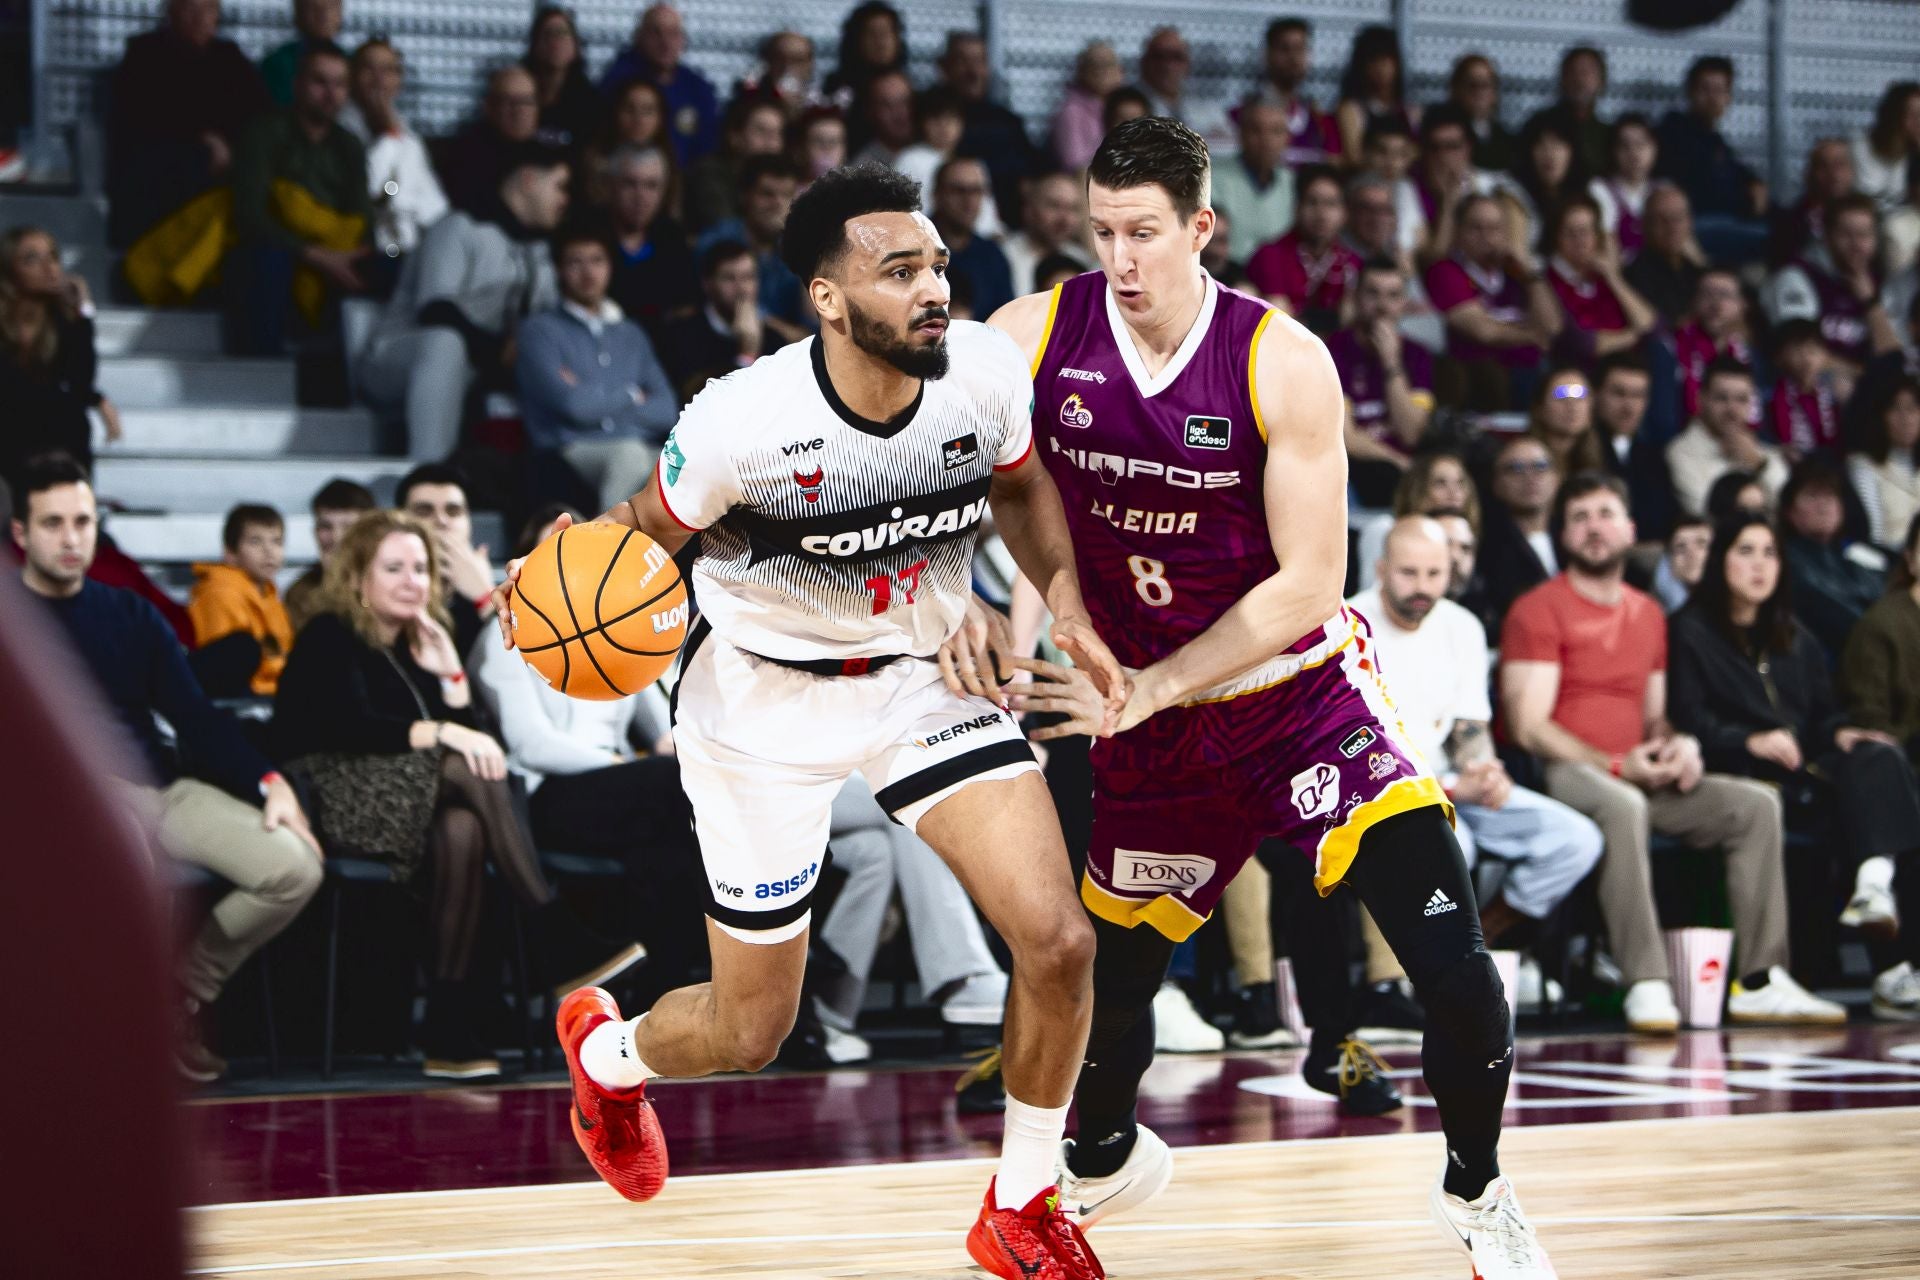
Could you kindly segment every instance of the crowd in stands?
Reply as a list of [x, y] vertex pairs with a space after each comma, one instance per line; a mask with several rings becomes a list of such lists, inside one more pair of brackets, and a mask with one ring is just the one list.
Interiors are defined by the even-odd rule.
[[[160, 848], [231, 881], [181, 975], [183, 1017], [216, 998], [227, 975], [295, 915], [319, 885], [319, 854], [385, 858], [427, 907], [429, 1069], [456, 1076], [498, 1069], [477, 1036], [474, 954], [487, 868], [535, 920], [553, 981], [631, 964], [635, 947], [566, 918], [536, 850], [591, 851], [627, 865], [632, 925], [662, 969], [698, 967], [700, 890], [659, 693], [594, 705], [561, 698], [484, 640], [500, 548], [473, 545], [473, 506], [505, 510], [529, 546], [560, 512], [597, 512], [642, 486], [682, 405], [705, 384], [811, 332], [819, 323], [778, 245], [795, 193], [848, 159], [910, 173], [952, 255], [953, 315], [985, 319], [1007, 300], [1095, 267], [1081, 174], [1107, 128], [1140, 114], [1177, 115], [1214, 147], [1212, 276], [1262, 297], [1324, 338], [1346, 391], [1357, 596], [1413, 732], [1454, 796], [1463, 845], [1506, 869], [1481, 909], [1488, 939], [1525, 948], [1590, 881], [1632, 1027], [1653, 1031], [1677, 1021], [1651, 868], [1671, 842], [1723, 850], [1735, 943], [1735, 1020], [1833, 1021], [1844, 1013], [1803, 986], [1831, 963], [1792, 951], [1805, 917], [1841, 918], [1876, 935], [1876, 1011], [1920, 1020], [1920, 266], [1920, 81], [1892, 83], [1857, 135], [1816, 141], [1793, 199], [1772, 191], [1722, 131], [1739, 68], [1718, 54], [1697, 57], [1664, 116], [1612, 113], [1603, 51], [1567, 49], [1553, 102], [1521, 121], [1503, 113], [1499, 66], [1463, 49], [1440, 102], [1413, 101], [1393, 31], [1363, 28], [1328, 105], [1305, 94], [1317, 50], [1305, 19], [1272, 21], [1258, 80], [1226, 99], [1194, 92], [1188, 42], [1168, 25], [1130, 58], [1096, 40], [1078, 55], [1052, 121], [1025, 121], [1001, 102], [980, 34], [949, 32], [932, 83], [915, 85], [898, 10], [871, 0], [848, 13], [831, 70], [798, 32], [770, 33], [755, 72], [725, 90], [704, 74], [675, 7], [647, 7], [626, 49], [588, 51], [567, 9], [538, 9], [521, 60], [492, 70], [472, 121], [448, 138], [421, 139], [403, 119], [405, 59], [384, 37], [343, 48], [340, 0], [296, 0], [292, 37], [255, 66], [219, 33], [218, 0], [170, 0], [164, 22], [129, 41], [109, 96], [111, 222], [130, 290], [150, 303], [217, 302], [231, 352], [339, 360], [349, 392], [391, 423], [415, 464], [390, 511], [350, 479], [322, 488], [310, 511], [323, 559], [282, 596], [284, 519], [269, 507], [236, 505], [185, 610], [151, 585], [101, 532], [87, 475], [95, 410], [114, 440], [119, 416], [96, 386], [91, 300], [45, 231], [15, 227], [0, 242], [0, 447], [28, 589], [48, 600], [166, 788], [128, 787], [130, 801], [162, 813]], [[997, 1019], [1006, 979], [950, 873], [851, 786], [833, 820], [846, 886], [819, 933], [841, 965], [814, 1001], [836, 1060], [861, 1056], [855, 1023], [889, 899], [899, 893], [922, 982], [954, 1023]], [[1240, 944], [1240, 1008], [1272, 1010], [1271, 951]], [[271, 743], [236, 733], [208, 698], [272, 698]], [[1816, 848], [1818, 891], [1788, 893], [1798, 846]], [[177, 754], [152, 737], [153, 712], [175, 726]], [[218, 1065], [191, 1040], [195, 1075]]]

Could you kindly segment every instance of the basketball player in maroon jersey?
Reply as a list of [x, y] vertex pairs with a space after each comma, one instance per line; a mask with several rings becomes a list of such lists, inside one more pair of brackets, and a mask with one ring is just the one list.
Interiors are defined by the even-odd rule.
[[[1342, 389], [1326, 349], [1311, 334], [1261, 301], [1214, 283], [1198, 262], [1213, 230], [1208, 149], [1196, 134], [1171, 118], [1138, 118], [1111, 131], [1089, 167], [1089, 207], [1102, 270], [1004, 306], [990, 321], [1011, 334], [1033, 362], [1035, 441], [1063, 496], [1087, 610], [1121, 663], [1138, 672], [1115, 734], [1093, 743], [1094, 822], [1082, 894], [1097, 931], [1094, 1020], [1077, 1092], [1078, 1140], [1066, 1143], [1062, 1199], [1086, 1225], [1137, 1205], [1164, 1186], [1172, 1171], [1167, 1146], [1135, 1121], [1138, 1083], [1154, 1052], [1151, 1005], [1176, 944], [1198, 928], [1262, 837], [1279, 837], [1312, 856], [1322, 895], [1346, 883], [1368, 907], [1428, 1010], [1423, 1075], [1442, 1115], [1449, 1161], [1431, 1196], [1434, 1215], [1483, 1280], [1553, 1280], [1555, 1273], [1496, 1161], [1513, 1035], [1502, 985], [1482, 940], [1470, 881], [1442, 788], [1406, 738], [1377, 673], [1367, 621], [1343, 606], [1347, 528]], [[1027, 709], [1068, 712], [1068, 722], [1034, 737], [1101, 732], [1102, 705], [1086, 678], [1057, 669], [1020, 697]]]

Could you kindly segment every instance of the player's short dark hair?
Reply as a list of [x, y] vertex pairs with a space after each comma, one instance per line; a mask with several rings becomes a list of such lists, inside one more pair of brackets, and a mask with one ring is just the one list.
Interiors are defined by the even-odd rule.
[[467, 488], [466, 475], [453, 465], [441, 462], [420, 464], [404, 475], [396, 487], [394, 503], [397, 508], [404, 509], [413, 488], [425, 485], [449, 485], [459, 487], [464, 494]]
[[1684, 89], [1690, 93], [1704, 75], [1717, 73], [1724, 75], [1731, 85], [1735, 78], [1735, 69], [1732, 60], [1724, 55], [1710, 54], [1698, 57], [1690, 65], [1684, 78]]
[[837, 167], [818, 179], [794, 201], [780, 240], [780, 257], [804, 285], [838, 262], [848, 248], [845, 226], [852, 219], [876, 213], [914, 213], [923, 209], [919, 183], [884, 165], [869, 162]]
[[1284, 16], [1275, 19], [1266, 27], [1265, 42], [1269, 47], [1275, 44], [1282, 35], [1297, 31], [1312, 39], [1312, 25], [1307, 19], [1297, 16]]
[[1415, 140], [1413, 130], [1406, 120], [1397, 116], [1376, 116], [1369, 121], [1363, 135], [1363, 149], [1377, 141], [1389, 137], [1401, 137], [1411, 142]]
[[366, 511], [375, 509], [378, 504], [372, 492], [363, 485], [344, 478], [336, 478], [331, 480], [315, 493], [310, 504], [312, 513], [317, 515], [322, 511]]
[[33, 455], [16, 471], [10, 483], [13, 517], [23, 523], [29, 518], [31, 495], [69, 484], [90, 484], [89, 471], [75, 458], [65, 451], [49, 451]]
[[721, 268], [742, 257], [750, 258], [754, 256], [751, 248], [742, 241], [730, 238], [717, 241], [709, 247], [700, 259], [701, 280], [705, 281], [714, 278]]
[[1121, 105], [1137, 106], [1142, 112], [1150, 114], [1152, 110], [1152, 104], [1143, 91], [1132, 85], [1122, 85], [1108, 92], [1102, 102], [1102, 122], [1109, 120]]
[[1121, 123], [1106, 135], [1088, 167], [1088, 181], [1113, 191], [1153, 185], [1166, 191], [1183, 226], [1210, 202], [1211, 161], [1207, 147], [1199, 135], [1180, 121], [1167, 117], [1145, 116]]
[[500, 171], [502, 184], [512, 181], [522, 170], [533, 169], [543, 172], [571, 165], [571, 155], [566, 149], [534, 137], [512, 144], [506, 151]]
[[337, 59], [344, 65], [351, 67], [353, 60], [352, 56], [336, 42], [329, 40], [307, 45], [298, 58], [295, 71], [296, 79], [305, 77], [315, 62], [324, 59]]
[[1749, 365], [1730, 355], [1722, 355], [1709, 362], [1702, 374], [1701, 389], [1704, 393], [1718, 377], [1742, 377], [1751, 382], [1755, 380], [1754, 371]]
[[236, 552], [247, 528], [257, 526], [283, 531], [285, 527], [284, 517], [274, 508], [263, 504], [241, 503], [231, 508], [225, 519], [222, 531], [222, 543], [225, 551]]
[[1777, 353], [1783, 352], [1791, 346], [1823, 343], [1824, 339], [1820, 326], [1816, 321], [1801, 316], [1781, 322], [1774, 330], [1772, 336], [1773, 350]]
[[1567, 510], [1573, 502], [1600, 492], [1610, 492], [1618, 498], [1625, 510], [1631, 513], [1631, 499], [1629, 490], [1624, 480], [1618, 476], [1604, 471], [1585, 470], [1568, 477], [1556, 490], [1552, 503], [1549, 523], [1551, 540], [1556, 549], [1562, 546]]
[[1016, 289], [1035, 290], [1041, 287], [1039, 282], [1053, 276], [1063, 273], [1075, 276], [1085, 273], [1087, 269], [1083, 263], [1065, 254], [1053, 253], [1042, 257], [1035, 263], [1033, 280], [1025, 281], [1014, 281]]

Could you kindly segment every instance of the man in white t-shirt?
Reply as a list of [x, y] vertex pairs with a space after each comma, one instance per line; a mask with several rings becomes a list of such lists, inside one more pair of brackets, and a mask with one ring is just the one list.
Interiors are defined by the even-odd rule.
[[[625, 1018], [607, 992], [585, 987], [563, 1000], [556, 1017], [571, 1076], [574, 1134], [599, 1175], [632, 1201], [657, 1195], [667, 1176], [666, 1146], [643, 1088], [649, 1080], [763, 1068], [789, 1034], [802, 996], [812, 896], [824, 864], [834, 799], [850, 775], [862, 774], [881, 807], [951, 865], [1013, 953], [1001, 1072], [1007, 1093], [1003, 1158], [967, 1244], [973, 1259], [998, 1277], [1099, 1275], [1077, 1225], [1061, 1213], [1054, 1168], [1090, 1024], [1093, 940], [1046, 783], [996, 681], [1007, 643], [995, 640], [970, 587], [975, 544], [986, 511], [1029, 580], [1045, 584], [1056, 640], [1100, 685], [1112, 724], [1132, 687], [1088, 619], [1061, 497], [1033, 445], [1031, 369], [1006, 333], [949, 317], [948, 248], [921, 210], [917, 184], [888, 168], [863, 165], [829, 171], [792, 204], [780, 250], [820, 316], [820, 332], [711, 383], [685, 409], [662, 450], [654, 482], [600, 519], [650, 536], [649, 563], [702, 536], [690, 577], [700, 617], [685, 645], [672, 713], [676, 754], [706, 872], [713, 981], [667, 993], [639, 1018]], [[501, 612], [534, 605], [501, 589]]]
[[1438, 774], [1455, 805], [1459, 840], [1471, 861], [1477, 849], [1513, 865], [1497, 893], [1480, 907], [1487, 946], [1518, 946], [1596, 865], [1603, 848], [1601, 831], [1590, 819], [1545, 795], [1514, 785], [1495, 753], [1489, 729], [1488, 650], [1483, 626], [1470, 612], [1447, 598], [1452, 556], [1445, 530], [1433, 519], [1411, 515], [1394, 523], [1378, 566], [1376, 585], [1348, 602], [1372, 623], [1380, 669], [1408, 735]]

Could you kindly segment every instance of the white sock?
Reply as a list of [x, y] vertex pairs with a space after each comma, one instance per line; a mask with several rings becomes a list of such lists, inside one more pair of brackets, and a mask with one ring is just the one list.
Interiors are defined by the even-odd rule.
[[582, 1043], [580, 1053], [582, 1067], [595, 1083], [607, 1089], [629, 1089], [657, 1076], [639, 1057], [635, 1045], [635, 1032], [644, 1014], [629, 1021], [608, 1021], [595, 1028]]
[[1056, 1185], [1055, 1167], [1065, 1130], [1069, 1106], [1043, 1108], [1023, 1103], [1009, 1095], [1006, 1100], [1003, 1148], [995, 1183], [996, 1208], [1022, 1209], [1041, 1191]]

